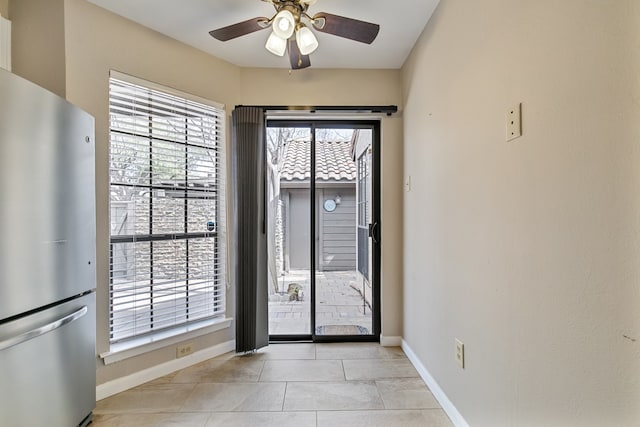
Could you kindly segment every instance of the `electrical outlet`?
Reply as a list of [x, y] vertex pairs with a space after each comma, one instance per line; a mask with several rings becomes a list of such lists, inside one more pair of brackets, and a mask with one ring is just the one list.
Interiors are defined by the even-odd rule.
[[506, 140], [510, 141], [521, 136], [522, 136], [521, 115], [521, 102], [508, 109], [506, 117]]
[[184, 357], [194, 352], [193, 351], [192, 343], [188, 343], [190, 344], [185, 344], [177, 346], [176, 349], [176, 358], [179, 358]]
[[457, 338], [455, 341], [455, 355], [456, 361], [461, 368], [464, 369], [465, 367], [464, 345], [460, 340], [459, 340]]

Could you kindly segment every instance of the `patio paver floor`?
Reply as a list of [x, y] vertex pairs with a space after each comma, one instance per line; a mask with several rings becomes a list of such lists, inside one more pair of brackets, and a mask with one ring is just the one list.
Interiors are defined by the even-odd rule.
[[[337, 271], [333, 272], [316, 272], [316, 327], [319, 334], [349, 333], [356, 334], [364, 328], [368, 333], [372, 333], [372, 320], [370, 307], [364, 303], [361, 293], [355, 288], [362, 289], [363, 284], [358, 282], [356, 271]], [[279, 282], [280, 294], [272, 291], [269, 297], [269, 332], [273, 335], [288, 335], [307, 334], [311, 333], [310, 316], [310, 272], [306, 270], [293, 270], [280, 277]], [[290, 301], [286, 292], [290, 283], [295, 283], [301, 288], [303, 295], [302, 301]]]

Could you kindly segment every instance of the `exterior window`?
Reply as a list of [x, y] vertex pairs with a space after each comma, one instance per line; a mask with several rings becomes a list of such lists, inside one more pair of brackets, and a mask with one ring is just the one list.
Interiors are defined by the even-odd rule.
[[357, 180], [358, 190], [357, 207], [358, 243], [358, 270], [366, 279], [370, 281], [369, 268], [369, 247], [368, 228], [371, 221], [370, 202], [371, 204], [371, 154], [369, 148], [357, 159]]
[[110, 83], [110, 339], [112, 343], [224, 315], [225, 309], [225, 227], [224, 182], [225, 174], [224, 145], [224, 109], [220, 105], [112, 71]]

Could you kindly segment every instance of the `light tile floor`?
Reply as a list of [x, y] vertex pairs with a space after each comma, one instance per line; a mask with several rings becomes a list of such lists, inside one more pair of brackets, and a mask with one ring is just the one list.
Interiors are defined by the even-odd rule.
[[142, 427], [161, 426], [234, 427], [238, 426], [283, 427], [395, 427], [449, 427], [453, 425], [400, 348], [386, 348], [374, 343], [305, 344], [274, 344], [251, 355], [239, 356], [230, 353], [182, 370], [98, 402], [94, 415], [93, 427]]

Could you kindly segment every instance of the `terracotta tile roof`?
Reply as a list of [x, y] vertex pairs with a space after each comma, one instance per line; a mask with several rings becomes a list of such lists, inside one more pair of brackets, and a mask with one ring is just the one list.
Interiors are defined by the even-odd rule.
[[[351, 156], [351, 141], [341, 142], [332, 142], [325, 141], [316, 143], [316, 181], [340, 181], [344, 182], [355, 181], [356, 177], [356, 166]], [[284, 164], [281, 173], [281, 181], [302, 181], [310, 179], [310, 142], [306, 141], [292, 141], [287, 143], [284, 149]]]

